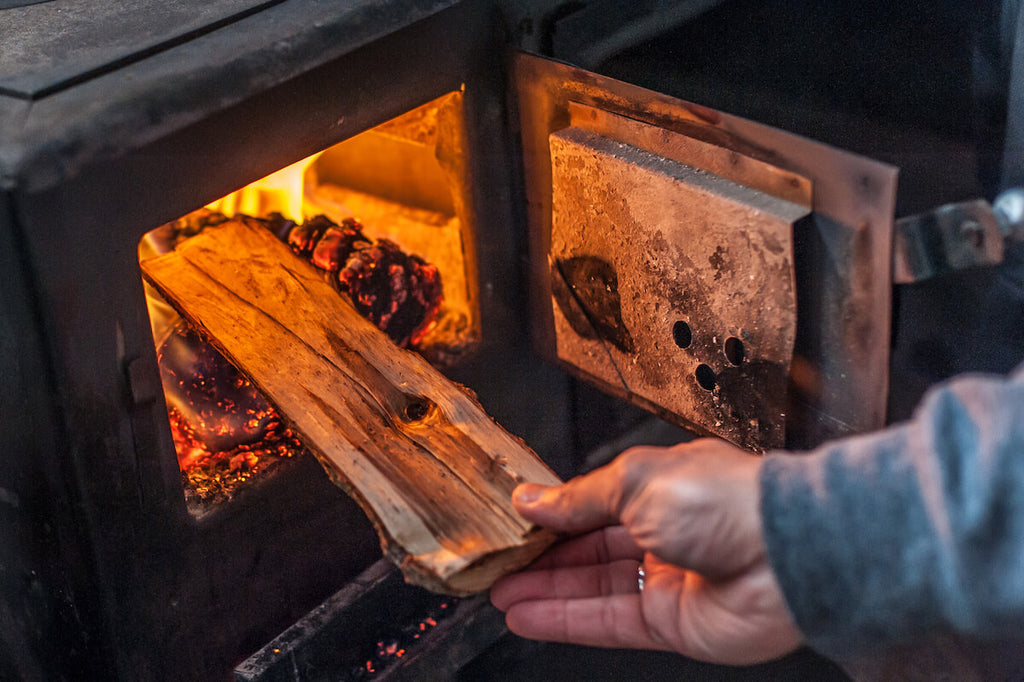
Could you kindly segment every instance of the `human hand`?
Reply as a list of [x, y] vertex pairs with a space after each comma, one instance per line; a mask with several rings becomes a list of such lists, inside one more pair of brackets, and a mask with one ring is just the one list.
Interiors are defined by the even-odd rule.
[[[673, 650], [698, 660], [736, 665], [768, 661], [795, 650], [801, 641], [768, 560], [760, 523], [758, 475], [762, 460], [720, 440], [702, 439], [670, 448], [640, 447], [629, 449], [607, 466], [553, 488], [527, 483], [514, 490], [513, 503], [521, 515], [537, 524], [576, 536], [553, 548], [523, 572], [502, 578], [491, 589], [491, 601], [505, 613], [510, 630], [527, 638], [600, 646]], [[638, 589], [638, 566], [645, 571], [643, 590]]]

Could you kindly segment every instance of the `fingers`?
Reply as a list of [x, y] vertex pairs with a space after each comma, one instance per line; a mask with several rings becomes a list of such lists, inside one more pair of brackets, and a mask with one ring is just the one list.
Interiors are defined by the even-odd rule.
[[610, 526], [562, 542], [553, 546], [531, 565], [528, 570], [533, 570], [558, 567], [603, 564], [622, 559], [641, 561], [644, 555], [640, 547], [636, 544], [631, 535], [624, 526]]
[[512, 498], [514, 506], [523, 517], [538, 524], [561, 532], [580, 533], [616, 523], [619, 519], [620, 505], [624, 492], [620, 474], [621, 467], [613, 463], [558, 486], [548, 487], [532, 483], [522, 484], [514, 490]]
[[609, 464], [558, 486], [548, 487], [533, 483], [522, 484], [513, 491], [512, 501], [518, 512], [525, 518], [538, 524], [561, 532], [579, 533], [618, 523], [622, 518], [623, 510], [643, 488], [652, 477], [656, 476], [679, 457], [679, 452], [666, 448], [641, 446], [627, 449]]
[[527, 601], [570, 600], [633, 594], [638, 594], [637, 569], [637, 560], [625, 559], [606, 564], [562, 567], [529, 571], [504, 578], [491, 588], [491, 601], [499, 610], [507, 611], [516, 604]]
[[636, 561], [622, 560], [602, 566], [578, 566], [544, 570], [505, 579], [492, 590], [492, 601], [506, 613], [506, 622], [513, 633], [533, 639], [607, 647], [673, 650], [696, 660], [733, 665], [747, 665], [775, 659], [798, 647], [802, 637], [793, 623], [780, 592], [767, 583], [764, 575], [771, 576], [769, 567], [723, 582], [709, 581], [698, 574], [680, 569], [649, 555], [645, 559], [646, 578], [643, 593], [636, 591]]
[[643, 617], [640, 594], [636, 593], [581, 599], [556, 599], [520, 602], [510, 607], [506, 614], [506, 623], [511, 631], [523, 637], [555, 642], [564, 642], [603, 647], [668, 650], [667, 646], [652, 636]]
[[524, 572], [505, 577], [491, 588], [491, 603], [503, 610], [523, 599], [569, 598], [637, 592], [636, 569], [645, 556], [622, 526], [613, 526], [571, 539], [554, 546]]

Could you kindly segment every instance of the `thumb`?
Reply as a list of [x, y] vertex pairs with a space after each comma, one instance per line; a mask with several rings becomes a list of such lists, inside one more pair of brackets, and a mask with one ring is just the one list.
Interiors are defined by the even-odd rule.
[[622, 488], [613, 479], [615, 475], [608, 466], [572, 480], [564, 484], [550, 487], [534, 483], [521, 484], [513, 491], [512, 500], [516, 509], [524, 518], [537, 524], [560, 532], [579, 533], [618, 523]]

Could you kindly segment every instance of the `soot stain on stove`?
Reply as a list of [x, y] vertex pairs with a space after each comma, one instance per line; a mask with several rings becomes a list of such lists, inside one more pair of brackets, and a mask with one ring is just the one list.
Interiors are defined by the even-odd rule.
[[575, 256], [557, 260], [552, 270], [552, 290], [557, 304], [575, 332], [585, 338], [606, 340], [626, 354], [636, 351], [636, 345], [622, 317], [622, 303], [619, 291], [617, 273], [611, 264], [595, 256]]

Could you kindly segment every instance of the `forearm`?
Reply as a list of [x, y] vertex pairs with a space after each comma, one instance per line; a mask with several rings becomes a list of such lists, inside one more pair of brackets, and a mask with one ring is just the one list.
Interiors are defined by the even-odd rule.
[[761, 481], [763, 523], [771, 560], [796, 621], [812, 646], [839, 659], [877, 647], [908, 641], [932, 630], [951, 630], [983, 636], [1020, 634], [1024, 619], [1024, 369], [1009, 380], [967, 376], [932, 390], [911, 422], [878, 433], [837, 441], [806, 455], [770, 455], [763, 466]]

